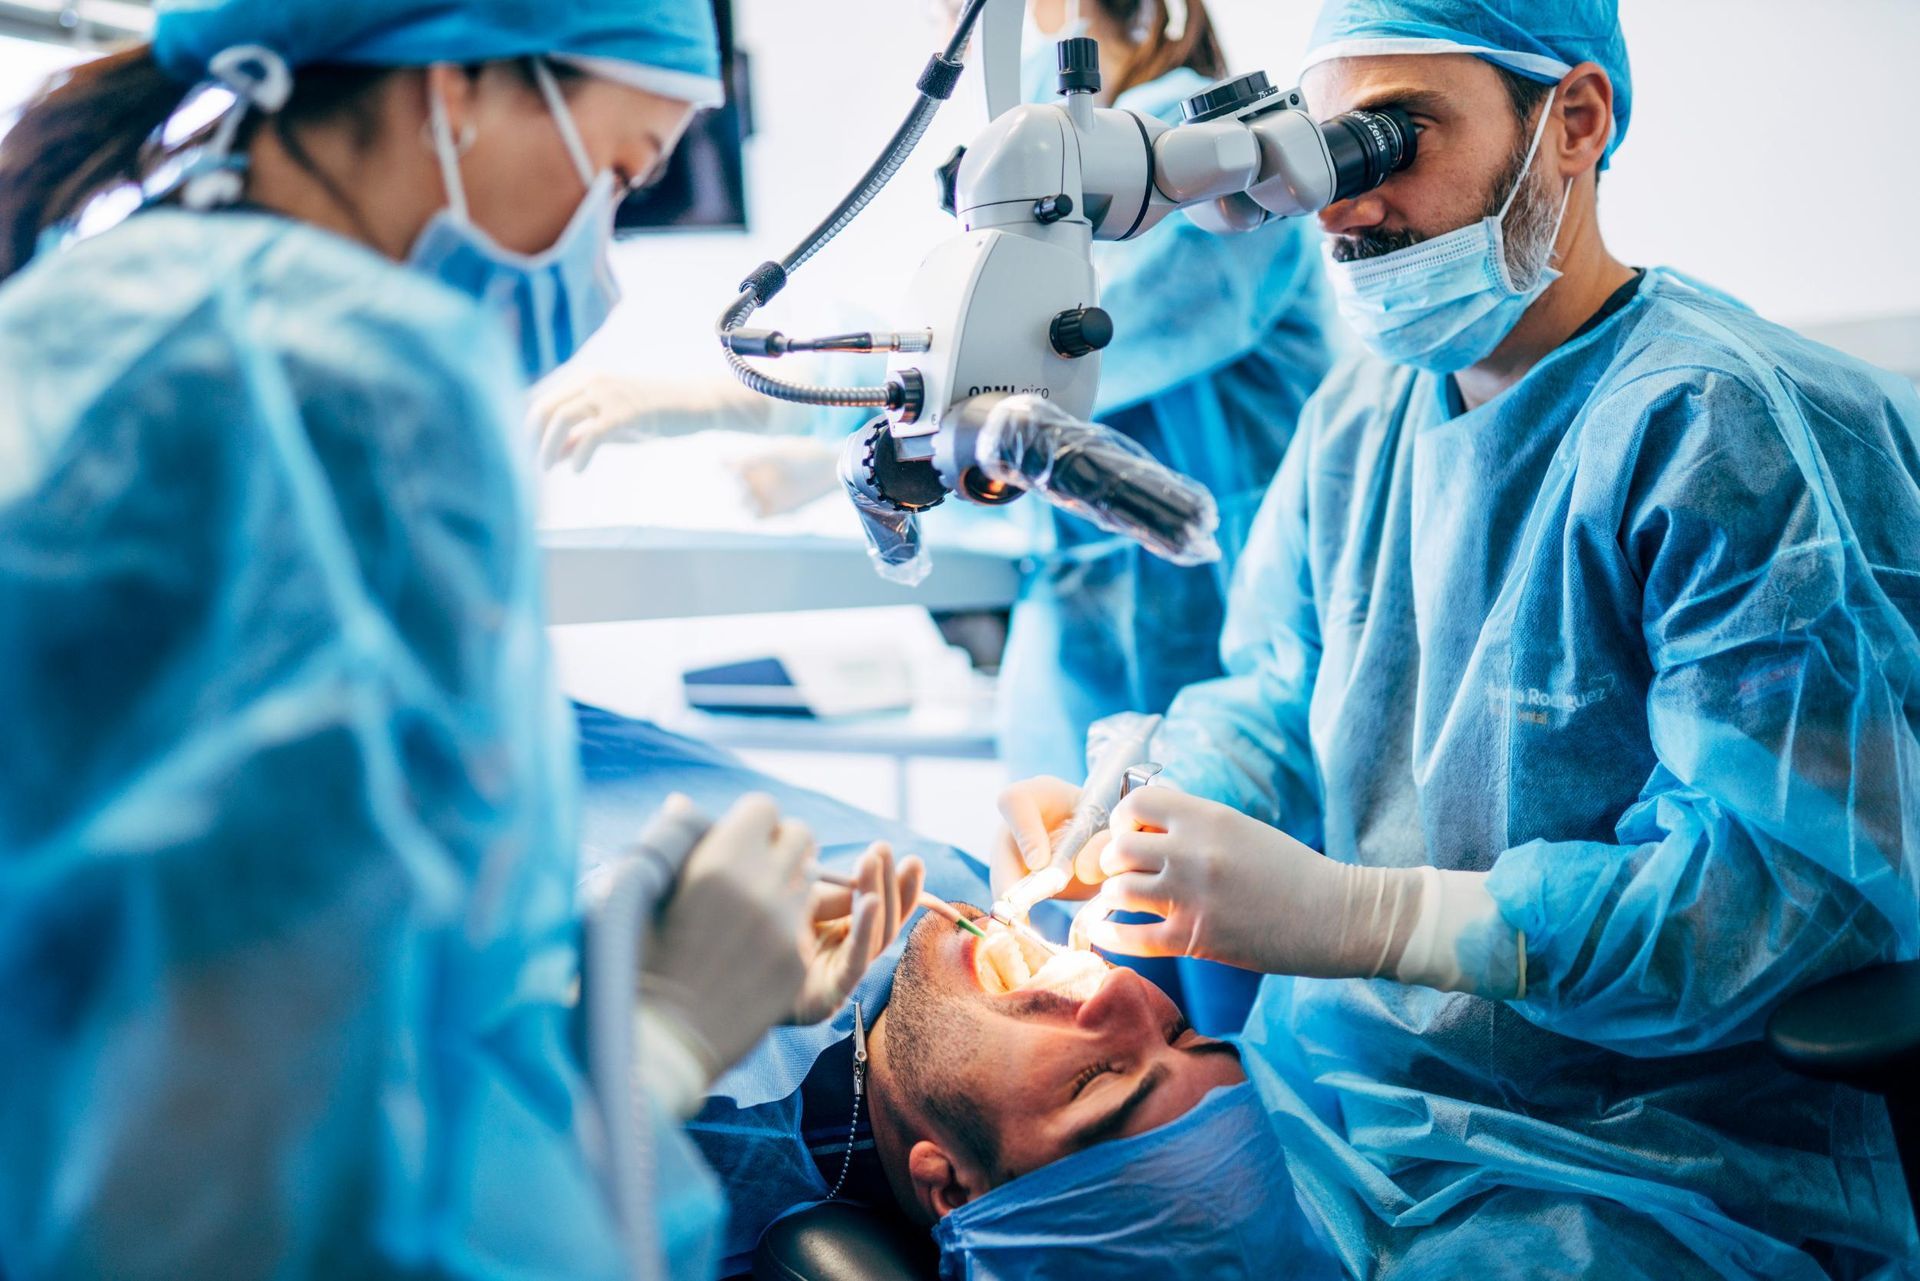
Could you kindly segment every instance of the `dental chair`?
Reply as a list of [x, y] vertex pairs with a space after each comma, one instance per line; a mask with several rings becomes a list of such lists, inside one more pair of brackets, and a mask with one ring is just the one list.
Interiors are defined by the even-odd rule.
[[752, 1275], [755, 1281], [933, 1281], [939, 1274], [939, 1254], [930, 1234], [899, 1217], [847, 1202], [833, 1201], [814, 1206], [779, 1219], [765, 1231], [756, 1249]]
[[1885, 1096], [1910, 1197], [1920, 1215], [1920, 961], [1871, 968], [1831, 979], [1788, 998], [1769, 1020], [1767, 1039], [1772, 1052], [1783, 1064], [1804, 1075], [1851, 1086]]

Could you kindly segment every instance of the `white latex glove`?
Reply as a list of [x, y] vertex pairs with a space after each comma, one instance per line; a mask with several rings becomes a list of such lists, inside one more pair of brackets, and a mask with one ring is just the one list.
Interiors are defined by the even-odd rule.
[[643, 1007], [677, 1023], [711, 1081], [740, 1059], [768, 1029], [789, 1019], [808, 974], [796, 940], [807, 913], [815, 842], [805, 825], [782, 821], [774, 800], [761, 794], [745, 797], [708, 832], [689, 857], [642, 958], [641, 988]]
[[[1051, 864], [1053, 839], [1070, 818], [1082, 789], [1057, 777], [1041, 776], [1013, 783], [1000, 794], [998, 806], [1004, 825], [996, 836], [990, 856], [991, 888], [997, 899], [1017, 880]], [[1088, 899], [1103, 878], [1099, 861], [1110, 835], [1104, 830], [1089, 840], [1076, 857], [1074, 879], [1058, 897], [1065, 899]]]
[[570, 378], [563, 378], [536, 391], [530, 413], [530, 424], [539, 439], [541, 465], [549, 470], [569, 458], [576, 472], [584, 471], [600, 446], [612, 442], [632, 443], [715, 430], [764, 433], [793, 427], [790, 415], [779, 414], [780, 404], [729, 380], [643, 380], [604, 375]]
[[914, 910], [924, 882], [924, 864], [915, 856], [895, 862], [890, 846], [877, 842], [861, 857], [853, 873], [854, 889], [819, 884], [813, 888], [809, 918], [798, 937], [807, 975], [791, 1017], [795, 1023], [815, 1023], [831, 1017], [851, 993], [874, 961], [886, 950]]
[[842, 489], [837, 473], [839, 448], [803, 436], [757, 442], [749, 450], [724, 459], [722, 465], [732, 474], [741, 487], [747, 507], [760, 519], [785, 514]]
[[[1265, 972], [1334, 978], [1391, 976], [1405, 982], [1508, 998], [1524, 993], [1524, 940], [1501, 920], [1482, 873], [1356, 866], [1329, 859], [1284, 833], [1225, 806], [1162, 785], [1132, 792], [1114, 811], [1111, 838], [1100, 855], [1100, 873], [1106, 878], [1096, 898], [1075, 918], [1075, 933], [1102, 950], [1140, 956], [1195, 956]], [[1114, 910], [1146, 912], [1165, 918], [1153, 924], [1118, 924], [1105, 919]]]

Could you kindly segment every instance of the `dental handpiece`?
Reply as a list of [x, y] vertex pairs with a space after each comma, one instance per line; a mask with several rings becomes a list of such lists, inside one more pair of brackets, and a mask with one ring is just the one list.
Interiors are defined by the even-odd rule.
[[994, 904], [991, 915], [1004, 923], [1025, 922], [1034, 906], [1063, 892], [1073, 880], [1074, 861], [1092, 838], [1108, 826], [1112, 811], [1125, 793], [1128, 770], [1144, 759], [1163, 718], [1155, 715], [1140, 717], [1138, 724], [1106, 745], [1092, 768], [1069, 820], [1053, 839], [1051, 863], [1014, 883]]

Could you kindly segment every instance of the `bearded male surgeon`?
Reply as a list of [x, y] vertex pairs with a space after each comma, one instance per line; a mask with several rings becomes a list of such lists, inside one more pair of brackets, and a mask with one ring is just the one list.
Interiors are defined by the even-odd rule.
[[[1884, 1104], [1875, 1097], [1791, 1076], [1759, 1044], [1769, 1013], [1788, 995], [1830, 975], [1920, 954], [1920, 407], [1911, 385], [1793, 335], [1676, 270], [1627, 266], [1608, 252], [1597, 217], [1601, 175], [1628, 135], [1632, 82], [1613, 0], [1331, 0], [1322, 11], [1301, 87], [1316, 116], [1397, 105], [1420, 127], [1414, 164], [1321, 217], [1334, 296], [1370, 352], [1336, 370], [1308, 407], [1240, 567], [1224, 644], [1228, 676], [1185, 690], [1152, 751], [1173, 786], [1137, 790], [1076, 864], [1090, 940], [1109, 952], [1219, 960], [1268, 973], [1240, 1045], [1281, 1113], [1295, 1097], [1327, 1146], [1314, 1160], [1287, 1146], [1297, 1185], [1353, 1276], [1857, 1277], [1914, 1275], [1920, 1251]], [[1048, 834], [1076, 799], [1069, 783], [1032, 779], [1009, 790], [995, 887], [1049, 859]], [[1675, 204], [1675, 219], [1739, 216]]]

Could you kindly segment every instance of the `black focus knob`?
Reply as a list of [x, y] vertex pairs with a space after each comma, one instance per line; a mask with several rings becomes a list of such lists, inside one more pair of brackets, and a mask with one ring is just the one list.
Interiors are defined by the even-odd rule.
[[1077, 359], [1101, 350], [1110, 344], [1114, 335], [1113, 321], [1109, 313], [1098, 307], [1079, 307], [1063, 311], [1056, 316], [1050, 325], [1050, 340], [1053, 348], [1062, 358]]
[[966, 146], [957, 146], [948, 158], [935, 171], [939, 195], [939, 205], [948, 215], [957, 215], [957, 183], [960, 170], [966, 154]]
[[1262, 100], [1275, 97], [1277, 93], [1265, 72], [1255, 71], [1214, 85], [1186, 100], [1182, 107], [1184, 121], [1189, 124], [1237, 114]]
[[1081, 92], [1098, 93], [1101, 87], [1098, 42], [1092, 38], [1078, 37], [1057, 42], [1059, 93]]
[[1035, 220], [1042, 225], [1049, 225], [1072, 216], [1075, 208], [1072, 198], [1064, 193], [1054, 196], [1045, 197], [1035, 202], [1033, 213]]

